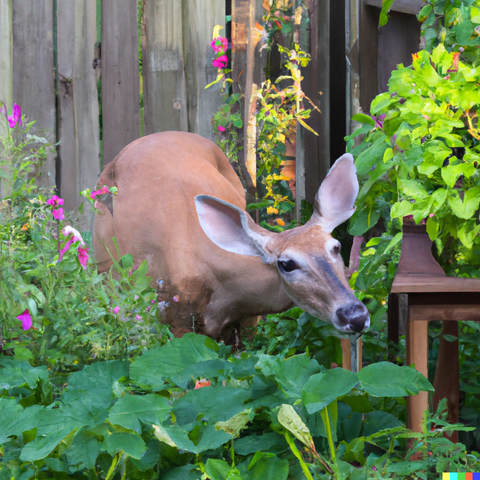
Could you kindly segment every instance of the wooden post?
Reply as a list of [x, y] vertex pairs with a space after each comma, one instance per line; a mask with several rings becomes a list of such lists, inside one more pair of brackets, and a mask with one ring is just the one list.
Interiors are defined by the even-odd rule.
[[[73, 0], [68, 3], [58, 2], [57, 22], [58, 54], [58, 103], [59, 109], [58, 118], [59, 122], [60, 192], [65, 201], [65, 208], [72, 210], [77, 208], [82, 201], [79, 192], [87, 187], [91, 188], [96, 184], [100, 171], [100, 160], [98, 107], [95, 71], [93, 67], [94, 53], [94, 46], [96, 42], [96, 17], [95, 0]], [[82, 228], [90, 228], [85, 224]]]
[[[13, 102], [18, 104], [29, 121], [35, 120], [36, 122], [32, 133], [45, 137], [50, 143], [55, 144], [56, 115], [55, 108], [55, 97], [53, 75], [54, 69], [53, 46], [53, 0], [38, 0], [33, 9], [31, 2], [26, 0], [17, 0], [12, 3], [13, 63]], [[37, 184], [46, 187], [51, 187], [55, 185], [55, 154], [48, 152], [47, 159], [39, 170]]]
[[[103, 131], [103, 165], [111, 162], [124, 147], [140, 136], [140, 97], [138, 49], [137, 8], [137, 2], [120, 2], [108, 0], [102, 0], [102, 109]], [[177, 2], [170, 2], [172, 11]], [[166, 35], [171, 32], [167, 29], [162, 33]], [[164, 110], [163, 115], [169, 115]]]
[[[417, 371], [418, 371], [428, 378], [428, 320], [412, 320], [414, 307], [409, 307], [409, 317], [407, 325], [407, 365], [414, 364]], [[424, 412], [428, 409], [428, 392], [420, 392], [418, 395], [407, 397], [407, 428], [417, 432], [421, 432], [421, 423], [423, 419]]]
[[[458, 323], [455, 321], [444, 321], [441, 334], [436, 371], [434, 382], [435, 393], [433, 399], [433, 410], [436, 410], [441, 399], [447, 398], [448, 413], [447, 420], [451, 423], [458, 423], [459, 419], [459, 405], [460, 395], [459, 382]], [[449, 439], [453, 442], [458, 442], [458, 432], [454, 431]], [[447, 341], [443, 335], [450, 335], [458, 338], [454, 341]]]

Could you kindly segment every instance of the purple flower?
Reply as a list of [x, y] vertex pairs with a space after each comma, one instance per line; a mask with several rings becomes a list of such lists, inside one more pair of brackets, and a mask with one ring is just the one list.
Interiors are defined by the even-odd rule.
[[382, 129], [383, 127], [384, 120], [386, 116], [386, 114], [382, 114], [377, 117], [378, 116], [372, 116], [372, 117], [375, 121], [375, 127]]
[[31, 317], [28, 309], [26, 309], [21, 315], [17, 316], [17, 319], [21, 321], [23, 330], [27, 331], [28, 330], [32, 327], [32, 319]]
[[120, 310], [120, 308], [121, 307], [117, 306], [113, 309], [113, 313], [116, 314], [118, 314]]
[[12, 115], [7, 117], [9, 124], [10, 128], [14, 128], [18, 125], [22, 126], [21, 115], [21, 111], [20, 107], [16, 104], [14, 104], [13, 107], [12, 111]]
[[227, 130], [222, 126], [219, 125], [217, 128], [218, 131], [223, 133], [224, 132]]

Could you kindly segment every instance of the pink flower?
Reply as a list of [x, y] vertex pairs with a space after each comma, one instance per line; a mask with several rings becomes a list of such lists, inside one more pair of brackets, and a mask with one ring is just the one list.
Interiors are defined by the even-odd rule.
[[[67, 237], [72, 233], [72, 238], [68, 239], [64, 246], [59, 253], [59, 262], [62, 261], [64, 255], [68, 250], [72, 244], [76, 242], [80, 242], [82, 246], [86, 244], [85, 243], [80, 233], [74, 228], [70, 226], [65, 226], [62, 230], [63, 235]], [[80, 253], [80, 246], [78, 252], [80, 262], [85, 269], [87, 267], [82, 263], [85, 253]], [[88, 247], [86, 252], [86, 256], [85, 265], [88, 258]]]
[[176, 295], [173, 297], [173, 301], [175, 302], [179, 302], [179, 297], [180, 296]]
[[116, 314], [118, 314], [120, 310], [120, 308], [121, 307], [117, 306], [113, 309], [113, 313]]
[[223, 133], [224, 132], [227, 130], [222, 126], [219, 125], [217, 128], [218, 131]]
[[12, 111], [12, 115], [7, 117], [9, 124], [10, 128], [14, 128], [18, 125], [22, 126], [21, 115], [21, 111], [20, 107], [16, 104], [14, 104], [13, 107]]
[[222, 37], [218, 37], [214, 39], [213, 39], [211, 43], [211, 46], [214, 51], [215, 52], [219, 53], [223, 53], [227, 50], [228, 46], [228, 42], [227, 38]]
[[104, 194], [108, 193], [108, 187], [106, 186], [105, 185], [102, 189], [102, 193]]
[[58, 220], [62, 220], [65, 218], [64, 213], [64, 212], [63, 208], [58, 208], [58, 210], [54, 209], [52, 212], [53, 217]]
[[26, 309], [21, 315], [17, 316], [17, 319], [21, 321], [23, 330], [27, 331], [28, 330], [32, 327], [32, 319], [31, 317], [28, 309]]
[[213, 60], [212, 65], [217, 68], [224, 68], [227, 66], [228, 62], [228, 57], [225, 55], [223, 55]]
[[64, 200], [56, 195], [53, 195], [51, 199], [47, 200], [47, 202], [46, 203], [52, 206], [58, 205], [62, 205], [64, 204]]
[[67, 237], [68, 235], [73, 234], [73, 239], [72, 237], [73, 242], [77, 242], [78, 240], [82, 245], [86, 245], [80, 233], [76, 229], [69, 225], [65, 226], [62, 230], [63, 235]]
[[86, 269], [87, 267], [87, 263], [89, 256], [89, 248], [86, 244], [85, 246], [79, 246], [77, 250], [78, 254], [78, 258], [83, 268]]
[[211, 386], [211, 382], [208, 380], [202, 378], [196, 381], [195, 388], [193, 389], [197, 389], [209, 386]]
[[430, 213], [429, 216], [430, 218], [434, 217], [434, 213]]

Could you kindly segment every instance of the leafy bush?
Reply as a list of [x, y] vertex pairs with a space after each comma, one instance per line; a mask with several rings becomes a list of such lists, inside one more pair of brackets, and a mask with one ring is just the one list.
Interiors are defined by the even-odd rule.
[[2, 382], [0, 389], [0, 442], [3, 446], [3, 460], [0, 464], [0, 478], [123, 478], [162, 479], [209, 478], [215, 480], [229, 478], [277, 480], [291, 478], [367, 478], [396, 478], [412, 464], [401, 460], [406, 452], [405, 438], [415, 438], [408, 456], [419, 450], [421, 459], [415, 464], [418, 478], [427, 478], [428, 471], [435, 471], [435, 461], [442, 461], [441, 468], [471, 470], [480, 467], [476, 456], [466, 456], [462, 444], [455, 445], [442, 437], [442, 432], [455, 427], [446, 427], [439, 415], [433, 420], [437, 428], [431, 433], [432, 418], [426, 419], [424, 433], [410, 434], [395, 416], [380, 409], [386, 401], [405, 403], [400, 397], [431, 389], [431, 385], [414, 369], [382, 363], [366, 367], [357, 374], [339, 368], [327, 370], [304, 354], [290, 357], [243, 354], [238, 357], [228, 355], [228, 349], [201, 335], [188, 334], [161, 347], [149, 351], [131, 363], [123, 360], [96, 363], [70, 375], [61, 394], [52, 396], [51, 371], [8, 358], [0, 359]]

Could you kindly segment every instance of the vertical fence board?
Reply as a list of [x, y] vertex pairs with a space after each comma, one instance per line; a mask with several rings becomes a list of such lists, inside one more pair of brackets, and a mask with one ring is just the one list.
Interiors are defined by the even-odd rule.
[[[9, 109], [11, 108], [12, 104], [12, 54], [12, 0], [0, 0], [0, 76], [0, 101], [6, 104]], [[2, 124], [4, 123], [0, 123], [0, 129]]]
[[[188, 130], [210, 139], [213, 137], [212, 124], [212, 117], [222, 103], [221, 84], [216, 84], [205, 91], [205, 86], [214, 80], [217, 75], [217, 69], [212, 64], [215, 55], [210, 45], [214, 26], [219, 25], [225, 28], [225, 0], [183, 0], [184, 23], [183, 21], [184, 40], [185, 70], [186, 75], [188, 112]], [[221, 30], [220, 35], [225, 37], [225, 30]]]
[[[304, 78], [304, 90], [306, 94], [321, 110], [321, 115], [314, 111], [308, 123], [318, 134], [318, 137], [308, 131], [304, 131], [305, 167], [305, 197], [308, 202], [313, 203], [316, 193], [321, 182], [326, 175], [330, 166], [330, 101], [329, 97], [330, 83], [330, 64], [329, 60], [330, 42], [330, 0], [312, 0], [310, 7], [310, 17], [311, 31], [310, 35], [312, 60], [302, 74]], [[297, 178], [302, 173], [298, 171]], [[321, 91], [323, 96], [318, 96]]]
[[145, 134], [171, 130], [188, 131], [188, 122], [186, 81], [184, 68], [182, 18], [183, 13], [182, 2], [167, 0], [150, 0], [144, 4], [144, 14], [145, 42], [142, 59], [144, 92], [144, 126]]
[[[13, 36], [13, 101], [19, 105], [28, 119], [36, 121], [34, 130], [36, 134], [44, 136], [51, 142], [55, 143], [55, 97], [53, 77], [53, 0], [37, 0], [33, 9], [31, 2], [27, 0], [14, 0], [12, 14]], [[43, 186], [53, 186], [55, 182], [55, 158], [54, 154], [49, 153], [46, 161], [42, 167], [37, 183]]]
[[103, 147], [103, 164], [105, 165], [114, 159], [122, 148], [140, 136], [140, 108], [139, 97], [140, 93], [138, 54], [137, 1], [122, 1], [102, 0], [102, 101]]
[[59, 118], [60, 191], [67, 209], [76, 209], [81, 201], [79, 194], [81, 190], [94, 185], [100, 172], [98, 106], [95, 73], [93, 66], [96, 29], [95, 0], [74, 0], [73, 3], [58, 2], [58, 66], [59, 88], [58, 96]]

